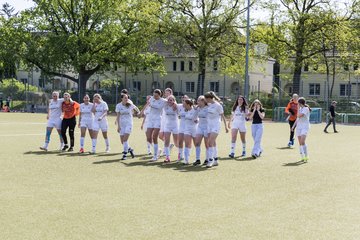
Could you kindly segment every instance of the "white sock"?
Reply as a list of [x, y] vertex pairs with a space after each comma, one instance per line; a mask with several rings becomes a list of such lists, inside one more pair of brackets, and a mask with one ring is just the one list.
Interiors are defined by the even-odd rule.
[[242, 143], [242, 147], [243, 151], [246, 151], [246, 142], [244, 143]]
[[107, 137], [105, 140], [106, 147], [109, 147], [109, 139]]
[[217, 147], [213, 147], [213, 158], [218, 158], [218, 151]]
[[147, 149], [149, 153], [151, 150], [151, 143], [149, 142], [147, 142]]
[[97, 139], [92, 139], [92, 150], [95, 151], [97, 142]]
[[234, 153], [235, 151], [235, 149], [236, 143], [231, 142], [233, 143], [231, 143], [231, 148], [230, 153]]
[[84, 146], [84, 137], [80, 137], [80, 148], [83, 148]]
[[307, 144], [303, 145], [303, 151], [306, 158], [308, 154], [307, 149], [307, 145], [305, 145]]
[[189, 148], [185, 147], [184, 156], [185, 154], [185, 162], [189, 162], [189, 160], [191, 148]]
[[299, 147], [300, 151], [300, 154], [302, 158], [304, 154], [304, 149], [303, 145], [300, 145], [300, 149]]
[[200, 160], [201, 148], [200, 146], [196, 146], [196, 160]]
[[209, 148], [207, 148], [206, 151], [206, 160], [210, 159], [209, 158]]
[[128, 141], [124, 141], [126, 142], [123, 142], [123, 146], [124, 152], [126, 152], [127, 153], [129, 148], [128, 143]]
[[157, 156], [158, 152], [158, 144], [153, 144], [154, 150], [154, 156]]
[[179, 148], [180, 159], [181, 158], [183, 158], [184, 152], [184, 150], [183, 152], [184, 148]]
[[49, 142], [45, 142], [44, 147], [44, 148], [48, 148]]
[[212, 159], [213, 157], [213, 147], [209, 147], [208, 150], [208, 156], [209, 156], [208, 160]]
[[167, 158], [170, 154], [170, 150], [169, 147], [164, 147], [164, 152]]

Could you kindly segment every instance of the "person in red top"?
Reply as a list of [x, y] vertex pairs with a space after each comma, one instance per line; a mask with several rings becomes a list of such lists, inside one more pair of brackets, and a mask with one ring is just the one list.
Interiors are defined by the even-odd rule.
[[297, 94], [293, 94], [292, 98], [285, 109], [285, 113], [288, 114], [288, 119], [287, 117], [290, 127], [290, 139], [288, 145], [288, 147], [292, 147], [294, 144], [294, 131], [291, 130], [297, 118], [298, 106], [298, 101], [299, 97]]
[[[76, 124], [76, 116], [78, 116], [80, 111], [80, 104], [75, 101], [71, 100], [71, 97], [69, 93], [64, 93], [64, 102], [62, 103], [63, 121], [62, 119], [61, 131], [62, 137], [64, 141], [64, 146], [62, 150], [63, 151], [67, 150], [67, 148], [69, 152], [73, 151], [74, 143], [74, 131]], [[70, 148], [69, 148], [66, 135], [67, 128], [69, 128], [70, 144]]]

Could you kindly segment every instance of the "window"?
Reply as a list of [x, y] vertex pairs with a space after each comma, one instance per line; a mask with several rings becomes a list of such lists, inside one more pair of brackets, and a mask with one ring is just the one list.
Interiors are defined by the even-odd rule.
[[191, 61], [189, 61], [189, 71], [193, 71], [193, 62]]
[[27, 82], [27, 78], [21, 78], [21, 82], [24, 84], [28, 83]]
[[195, 92], [195, 82], [187, 82], [185, 83], [186, 91], [186, 92], [191, 93]]
[[319, 96], [320, 94], [320, 84], [309, 84], [309, 96]]
[[185, 63], [186, 62], [182, 61], [180, 63], [180, 71], [184, 71], [185, 69]]
[[216, 71], [218, 70], [218, 62], [219, 61], [215, 60], [213, 62], [213, 70]]
[[173, 71], [176, 71], [177, 69], [177, 62], [175, 61], [173, 61]]
[[308, 72], [309, 70], [309, 65], [306, 63], [304, 67], [304, 72]]
[[349, 84], [340, 84], [340, 96], [350, 96], [351, 94], [351, 85]]
[[217, 92], [219, 92], [219, 82], [210, 82], [210, 91]]
[[141, 91], [141, 82], [139, 81], [133, 81], [133, 91]]

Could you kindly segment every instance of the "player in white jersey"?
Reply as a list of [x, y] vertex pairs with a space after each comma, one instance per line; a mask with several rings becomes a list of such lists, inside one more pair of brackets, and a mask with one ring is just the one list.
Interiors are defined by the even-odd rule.
[[154, 153], [153, 158], [151, 161], [157, 161], [158, 159], [158, 137], [160, 129], [161, 123], [161, 117], [162, 111], [166, 104], [167, 104], [167, 100], [163, 98], [161, 98], [161, 90], [157, 89], [155, 89], [152, 96], [149, 101], [144, 107], [141, 113], [142, 115], [146, 108], [146, 107], [150, 106], [150, 112], [147, 117], [148, 117], [147, 131], [146, 133], [148, 142], [153, 142], [154, 149]]
[[205, 162], [206, 166], [206, 167], [210, 168], [213, 166], [217, 166], [218, 164], [218, 160], [216, 143], [216, 139], [220, 131], [221, 121], [222, 120], [224, 121], [226, 133], [228, 132], [228, 130], [224, 113], [222, 105], [219, 102], [220, 100], [214, 92], [210, 91], [205, 94], [205, 98], [207, 102], [208, 106], [207, 111], [208, 135], [208, 144], [209, 148], [208, 153], [209, 157], [208, 162]]
[[298, 99], [299, 108], [297, 118], [295, 123], [293, 127], [292, 126], [292, 131], [294, 131], [295, 126], [296, 128], [296, 135], [297, 135], [300, 147], [301, 160], [305, 162], [309, 161], [308, 160], [308, 151], [306, 143], [306, 138], [308, 133], [310, 129], [310, 115], [311, 111], [310, 107], [306, 104], [305, 98], [302, 97]]
[[84, 143], [86, 132], [87, 129], [91, 138], [92, 134], [92, 127], [94, 119], [94, 115], [92, 111], [93, 105], [94, 104], [90, 102], [90, 98], [88, 94], [86, 94], [83, 99], [83, 103], [80, 104], [80, 113], [79, 122], [78, 126], [81, 130], [80, 144], [80, 148], [79, 153], [84, 153]]
[[240, 95], [234, 103], [233, 107], [232, 108], [232, 114], [230, 119], [228, 123], [228, 127], [231, 128], [231, 148], [229, 156], [230, 158], [234, 158], [235, 154], [236, 141], [237, 137], [237, 133], [239, 132], [242, 144], [242, 157], [246, 155], [246, 119], [249, 113], [248, 106], [246, 100], [243, 96]]
[[164, 141], [165, 142], [164, 151], [166, 156], [165, 163], [169, 163], [170, 161], [170, 143], [171, 133], [173, 136], [173, 140], [175, 144], [176, 148], [177, 147], [179, 126], [178, 125], [178, 114], [176, 101], [174, 96], [170, 95], [167, 99], [168, 103], [166, 105], [163, 110], [163, 118], [165, 118], [164, 133], [165, 138]]
[[[165, 134], [164, 129], [166, 122], [166, 117], [164, 111], [162, 111], [161, 126], [160, 125], [159, 139], [163, 141], [164, 143], [164, 150], [163, 154], [166, 155], [165, 152]], [[171, 88], [166, 88], [164, 91], [164, 96], [161, 97], [163, 97], [167, 100], [169, 96], [173, 95], [173, 92]], [[159, 147], [159, 151], [158, 156], [161, 156], [162, 151]], [[170, 150], [171, 152], [171, 148], [175, 145], [174, 144], [170, 144]]]
[[133, 127], [133, 111], [136, 111], [138, 115], [140, 113], [139, 109], [131, 102], [129, 102], [128, 95], [123, 93], [120, 95], [121, 102], [116, 105], [116, 109], [117, 117], [116, 119], [118, 128], [117, 130], [120, 135], [120, 140], [123, 145], [123, 155], [122, 160], [126, 160], [127, 154], [128, 153], [132, 154], [131, 155], [133, 159], [134, 157], [133, 149], [130, 148], [128, 142], [129, 137]]
[[182, 102], [181, 104], [177, 104], [178, 112], [180, 120], [179, 123], [178, 143], [178, 157], [177, 162], [179, 162], [183, 159], [184, 149], [184, 139], [185, 121], [185, 112], [184, 103], [186, 99], [190, 99], [189, 98], [187, 95], [183, 95], [181, 98]]
[[47, 151], [50, 140], [51, 133], [53, 128], [57, 128], [56, 129], [59, 135], [60, 141], [60, 150], [62, 149], [64, 145], [63, 140], [61, 134], [61, 128], [62, 118], [61, 120], [62, 112], [62, 104], [64, 100], [63, 98], [59, 99], [59, 92], [55, 91], [52, 94], [52, 98], [50, 101], [48, 109], [46, 133], [44, 146], [40, 147], [41, 150]]
[[184, 103], [185, 113], [185, 121], [184, 140], [185, 144], [184, 157], [184, 165], [188, 165], [189, 163], [190, 155], [192, 144], [192, 142], [195, 142], [197, 124], [198, 120], [197, 119], [197, 112], [194, 108], [194, 104], [192, 100], [190, 99], [186, 99]]
[[107, 104], [106, 102], [102, 100], [102, 98], [100, 94], [96, 93], [93, 97], [93, 106], [92, 111], [94, 114], [94, 119], [92, 128], [93, 132], [92, 141], [92, 153], [95, 153], [96, 151], [97, 138], [99, 130], [101, 130], [105, 141], [106, 147], [106, 152], [109, 152], [110, 150], [109, 140], [107, 135], [108, 127], [108, 123], [107, 116], [106, 118], [109, 109]]
[[207, 140], [208, 136], [207, 113], [207, 103], [204, 96], [199, 96], [197, 102], [196, 112], [197, 112], [198, 123], [196, 131], [195, 145], [196, 151], [196, 161], [192, 165], [196, 166], [201, 164], [200, 156], [201, 152], [201, 143], [204, 138], [204, 142], [206, 151], [206, 160], [208, 160], [208, 149]]
[[[143, 112], [143, 120], [141, 126], [141, 130], [144, 130], [146, 136], [147, 128], [148, 120], [149, 118], [147, 117], [150, 112], [150, 106], [148, 106]], [[147, 140], [147, 147], [148, 155], [149, 155], [153, 154], [151, 152], [152, 142], [148, 142]], [[147, 104], [148, 103], [150, 98], [151, 98], [151, 95], [148, 95], [146, 99]]]

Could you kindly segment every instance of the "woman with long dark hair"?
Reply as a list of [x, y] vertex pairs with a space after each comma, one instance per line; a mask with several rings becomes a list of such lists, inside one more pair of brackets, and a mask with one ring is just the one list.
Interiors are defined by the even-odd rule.
[[245, 98], [244, 97], [240, 95], [234, 103], [233, 107], [232, 108], [232, 114], [227, 127], [231, 128], [231, 148], [230, 152], [229, 157], [234, 158], [235, 154], [236, 141], [238, 132], [239, 132], [242, 144], [242, 157], [246, 155], [246, 118], [249, 112], [248, 109], [248, 105]]
[[260, 156], [263, 151], [262, 146], [261, 148], [261, 143], [263, 132], [263, 126], [262, 122], [265, 116], [265, 111], [261, 103], [257, 98], [256, 100], [254, 100], [250, 107], [250, 112], [249, 119], [252, 120], [252, 136], [254, 141], [254, 145], [252, 151], [252, 157], [255, 159]]

